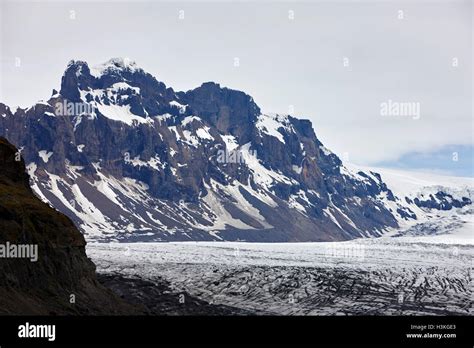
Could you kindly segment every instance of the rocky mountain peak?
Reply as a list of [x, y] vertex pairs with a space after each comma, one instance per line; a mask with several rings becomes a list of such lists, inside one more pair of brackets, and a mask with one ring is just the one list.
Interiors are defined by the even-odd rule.
[[104, 63], [91, 67], [90, 68], [86, 61], [78, 60], [71, 60], [67, 65], [66, 69], [66, 73], [73, 71], [79, 78], [79, 75], [89, 76], [90, 75], [94, 76], [95, 78], [99, 78], [103, 75], [110, 74], [119, 74], [124, 72], [135, 73], [144, 73], [143, 69], [139, 68], [136, 62], [132, 61], [127, 58], [112, 58]]
[[190, 105], [191, 113], [198, 115], [214, 126], [222, 133], [229, 133], [242, 139], [242, 141], [247, 142], [254, 127], [261, 110], [251, 96], [241, 91], [226, 88], [222, 88], [219, 84], [212, 82], [206, 82], [199, 87], [189, 91], [184, 94], [183, 98], [188, 105]]
[[136, 62], [129, 59], [130, 58], [124, 58], [119, 57], [115, 58], [112, 58], [102, 64], [96, 66], [92, 68], [92, 72], [94, 76], [99, 77], [104, 74], [116, 73], [126, 71], [133, 73], [136, 72], [144, 72], [143, 69], [139, 68]]
[[[114, 58], [96, 68], [90, 68], [86, 62], [74, 61], [69, 64], [63, 77], [61, 92], [49, 101], [11, 114], [7, 108], [0, 106], [0, 133], [22, 148], [34, 190], [40, 197], [71, 217], [90, 239], [147, 241], [174, 240], [321, 241], [380, 235], [388, 228], [397, 226], [398, 222], [417, 218], [419, 204], [396, 198], [378, 174], [370, 172], [348, 170], [337, 156], [319, 141], [310, 122], [289, 115], [263, 113], [250, 95], [209, 81], [188, 92], [176, 92], [127, 60]], [[64, 117], [52, 108], [52, 104], [78, 101], [79, 107]]]
[[162, 115], [168, 113], [176, 115], [180, 112], [180, 107], [173, 107], [169, 102], [178, 102], [179, 98], [173, 90], [142, 69], [138, 67], [136, 63], [125, 58], [113, 58], [104, 63], [90, 68], [85, 61], [71, 61], [68, 65], [62, 78], [60, 93], [61, 97], [71, 102], [97, 104], [108, 106], [112, 105], [129, 106], [132, 114], [141, 117]]
[[[113, 58], [104, 63], [90, 68], [86, 61], [74, 60], [70, 61], [63, 75], [59, 94], [64, 98], [72, 102], [95, 102], [105, 105], [129, 105], [134, 115], [142, 117], [168, 114], [178, 116], [198, 115], [224, 133], [229, 132], [234, 135], [240, 137], [247, 133], [244, 137], [248, 141], [251, 130], [246, 127], [247, 125], [254, 126], [261, 111], [251, 96], [241, 91], [221, 87], [218, 83], [210, 82], [203, 83], [200, 87], [186, 92], [176, 92], [139, 67], [135, 62], [125, 58]], [[117, 95], [111, 98], [107, 95], [109, 91]]]
[[86, 62], [78, 61], [71, 60], [68, 64], [66, 69], [62, 77], [61, 83], [60, 94], [65, 98], [72, 102], [80, 102], [80, 94], [79, 90], [85, 88], [91, 84], [92, 79], [89, 68]]

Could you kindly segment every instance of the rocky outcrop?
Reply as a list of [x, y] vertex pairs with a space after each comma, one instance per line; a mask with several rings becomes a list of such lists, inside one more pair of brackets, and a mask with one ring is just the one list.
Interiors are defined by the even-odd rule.
[[[113, 314], [138, 313], [135, 308], [125, 303], [112, 292], [98, 283], [95, 273], [95, 266], [85, 253], [85, 239], [68, 217], [50, 207], [35, 196], [29, 186], [29, 178], [25, 171], [24, 162], [16, 148], [3, 138], [0, 139], [0, 314], [46, 315], [79, 314]], [[22, 253], [18, 252], [20, 245], [25, 248]]]
[[435, 192], [437, 193], [426, 195], [429, 197], [416, 197], [412, 200], [418, 207], [431, 209], [444, 210], [450, 210], [454, 208], [461, 208], [472, 203], [471, 199], [467, 197], [462, 197], [456, 198], [452, 195], [448, 193], [441, 191]]

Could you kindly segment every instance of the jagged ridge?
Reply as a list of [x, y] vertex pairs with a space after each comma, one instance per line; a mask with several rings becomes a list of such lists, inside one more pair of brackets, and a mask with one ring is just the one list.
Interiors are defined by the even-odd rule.
[[[103, 240], [202, 240], [305, 241], [344, 240], [357, 237], [381, 235], [387, 228], [397, 227], [400, 221], [417, 218], [417, 205], [395, 196], [377, 173], [350, 170], [344, 167], [338, 157], [323, 146], [316, 136], [309, 121], [285, 115], [265, 115], [249, 95], [209, 82], [187, 92], [176, 92], [131, 62], [120, 59], [113, 59], [99, 67], [90, 69], [86, 62], [71, 61], [62, 78], [61, 90], [47, 101], [25, 110], [18, 109], [14, 114], [5, 105], [0, 105], [0, 132], [23, 149], [35, 193], [72, 218], [88, 237]], [[64, 116], [68, 105], [87, 106], [82, 110], [75, 108]]]

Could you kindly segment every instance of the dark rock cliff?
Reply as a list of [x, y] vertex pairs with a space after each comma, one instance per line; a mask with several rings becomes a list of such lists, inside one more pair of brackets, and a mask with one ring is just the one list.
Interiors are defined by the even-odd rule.
[[[28, 184], [29, 178], [25, 171], [25, 165], [16, 148], [3, 138], [0, 138], [0, 244], [3, 248], [3, 257], [0, 257], [0, 314], [48, 315], [79, 314], [115, 314], [136, 313], [133, 307], [125, 303], [117, 296], [97, 282], [95, 273], [95, 266], [87, 256], [85, 250], [86, 243], [83, 236], [77, 229], [69, 218], [44, 203], [34, 196]], [[33, 261], [29, 258], [13, 258], [11, 253], [6, 255], [5, 247], [10, 249], [20, 245], [37, 246], [37, 262]]]

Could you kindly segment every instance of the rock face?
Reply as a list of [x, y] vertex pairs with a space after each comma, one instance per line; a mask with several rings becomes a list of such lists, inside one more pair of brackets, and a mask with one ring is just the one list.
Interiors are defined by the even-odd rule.
[[[417, 205], [393, 194], [377, 173], [350, 170], [318, 140], [310, 122], [287, 115], [264, 115], [250, 95], [209, 82], [188, 92], [176, 92], [141, 69], [135, 63], [122, 59], [113, 59], [93, 69], [84, 62], [71, 60], [62, 78], [61, 90], [45, 102], [13, 112], [6, 106], [0, 103], [0, 134], [22, 149], [34, 192], [42, 199], [70, 217], [89, 239], [132, 241], [196, 240], [297, 241], [329, 241], [381, 235], [387, 228], [397, 227], [400, 222], [417, 218]], [[471, 203], [461, 200], [451, 206]]]
[[[35, 196], [29, 186], [29, 179], [25, 171], [25, 166], [16, 148], [4, 139], [0, 137], [0, 243], [2, 250], [0, 254], [0, 314], [23, 314], [34, 315], [65, 314], [116, 314], [135, 313], [136, 311], [111, 292], [98, 283], [95, 273], [95, 266], [87, 257], [85, 251], [85, 239], [68, 217], [50, 207]], [[33, 251], [29, 254], [23, 253], [23, 258], [13, 258], [12, 248], [26, 245], [37, 246], [37, 260], [32, 259]], [[75, 303], [71, 303], [72, 294], [75, 298]], [[11, 250], [7, 256], [5, 249]]]

